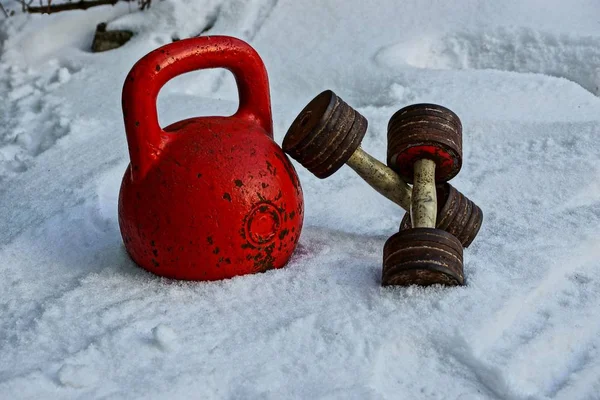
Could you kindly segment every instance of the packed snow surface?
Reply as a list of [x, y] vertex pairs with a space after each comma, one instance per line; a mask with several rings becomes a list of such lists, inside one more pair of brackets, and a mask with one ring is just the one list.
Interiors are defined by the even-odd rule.
[[[600, 5], [597, 1], [483, 0], [332, 1], [254, 0], [250, 1], [163, 0], [144, 13], [123, 4], [43, 16], [19, 14], [0, 22], [0, 399], [140, 398], [259, 399], [600, 399], [600, 116]], [[117, 195], [128, 158], [120, 100], [125, 75], [139, 58], [163, 44], [200, 34], [228, 34], [248, 41], [264, 59], [270, 78], [276, 142], [280, 143], [290, 123], [305, 104], [322, 90], [331, 89], [370, 120], [362, 148], [384, 161], [387, 120], [400, 107], [419, 102], [435, 102], [456, 111], [463, 123], [464, 166], [452, 184], [482, 207], [485, 217], [481, 232], [465, 253], [466, 287], [435, 287], [381, 288], [382, 244], [396, 231], [405, 211], [376, 193], [348, 167], [321, 181], [295, 162], [305, 195], [305, 224], [296, 253], [286, 268], [212, 283], [182, 282], [159, 278], [135, 266], [125, 253], [117, 222]], [[231, 74], [222, 70], [193, 72], [170, 81], [159, 94], [158, 108], [163, 126], [191, 115], [231, 115], [237, 107], [237, 91]], [[89, 51], [96, 23], [109, 21], [109, 29], [128, 28], [137, 34], [120, 49], [94, 54]]]

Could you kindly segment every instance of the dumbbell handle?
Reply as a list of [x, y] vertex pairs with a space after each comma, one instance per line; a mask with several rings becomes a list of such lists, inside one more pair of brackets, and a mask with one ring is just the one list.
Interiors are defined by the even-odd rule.
[[437, 204], [437, 198], [435, 180], [436, 163], [428, 159], [419, 159], [414, 164], [414, 176], [412, 192], [412, 198], [410, 210], [411, 219], [413, 228], [436, 228]]
[[407, 211], [411, 209], [411, 196], [412, 188], [405, 182], [391, 169], [367, 153], [359, 146], [345, 163], [350, 167], [373, 188], [378, 192]]

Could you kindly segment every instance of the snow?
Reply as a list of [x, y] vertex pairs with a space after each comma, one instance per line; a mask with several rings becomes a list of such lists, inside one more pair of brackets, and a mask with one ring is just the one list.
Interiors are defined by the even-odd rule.
[[[142, 13], [123, 4], [45, 16], [20, 14], [0, 21], [0, 260], [0, 398], [165, 398], [482, 399], [600, 399], [600, 278], [600, 183], [600, 6], [596, 1], [512, 0], [502, 2], [477, 0], [378, 2], [254, 1], [164, 0]], [[465, 252], [466, 287], [384, 288], [380, 287], [382, 243], [397, 230], [404, 211], [375, 192], [346, 166], [326, 180], [319, 180], [295, 162], [305, 194], [305, 226], [295, 255], [285, 269], [212, 283], [181, 282], [158, 278], [136, 267], [126, 256], [117, 225], [117, 195], [128, 158], [120, 104], [122, 84], [131, 66], [147, 52], [172, 40], [202, 33], [232, 35], [250, 42], [263, 58], [269, 73], [276, 141], [280, 144], [289, 124], [308, 101], [323, 89], [331, 89], [370, 120], [362, 148], [383, 161], [386, 147], [385, 127], [394, 110], [418, 102], [435, 102], [456, 111], [463, 123], [464, 169], [451, 183], [482, 207], [485, 217], [479, 236]], [[169, 82], [159, 95], [158, 108], [163, 126], [189, 116], [233, 114], [237, 105], [236, 86], [229, 72], [216, 70], [193, 72]], [[123, 48], [93, 55], [89, 50], [96, 23], [109, 21], [109, 28], [128, 28], [138, 33]]]

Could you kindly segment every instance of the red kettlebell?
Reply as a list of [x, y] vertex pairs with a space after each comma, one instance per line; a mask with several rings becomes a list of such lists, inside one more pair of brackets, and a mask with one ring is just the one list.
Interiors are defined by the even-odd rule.
[[[239, 39], [223, 36], [208, 36], [181, 40], [164, 46], [146, 55], [135, 64], [126, 79], [121, 97], [130, 158], [130, 163], [124, 175], [119, 196], [119, 224], [127, 252], [136, 263], [147, 270], [165, 277], [190, 280], [216, 280], [283, 267], [295, 250], [303, 223], [303, 194], [296, 171], [280, 147], [273, 141], [272, 124], [268, 79], [262, 60], [252, 47]], [[177, 122], [163, 129], [158, 124], [156, 101], [160, 88], [175, 76], [196, 70], [216, 67], [226, 68], [234, 74], [239, 92], [239, 109], [230, 117], [196, 117]]]

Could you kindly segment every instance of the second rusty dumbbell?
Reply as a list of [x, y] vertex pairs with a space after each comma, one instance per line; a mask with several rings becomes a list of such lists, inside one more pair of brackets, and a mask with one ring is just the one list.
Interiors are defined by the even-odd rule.
[[[411, 206], [412, 187], [392, 169], [368, 154], [361, 149], [360, 144], [367, 130], [367, 120], [332, 91], [326, 90], [309, 102], [293, 122], [287, 132], [282, 144], [283, 150], [319, 178], [327, 178], [346, 164], [356, 171], [370, 186], [408, 212]], [[445, 230], [458, 237], [463, 246], [467, 247], [473, 240], [479, 231], [483, 215], [478, 206], [447, 183], [436, 186], [438, 205], [437, 228]], [[401, 230], [410, 226], [410, 216], [407, 212], [401, 225]]]
[[444, 107], [432, 104], [418, 104], [401, 109], [390, 120], [388, 127], [388, 165], [398, 173], [403, 180], [412, 183], [412, 198], [410, 210], [411, 227], [394, 234], [386, 241], [383, 252], [382, 285], [430, 285], [434, 284], [455, 285], [464, 285], [463, 266], [463, 251], [461, 242], [456, 236], [438, 228], [436, 224], [438, 215], [436, 183], [443, 183], [451, 179], [460, 171], [462, 163], [462, 128], [457, 116], [452, 112]]

